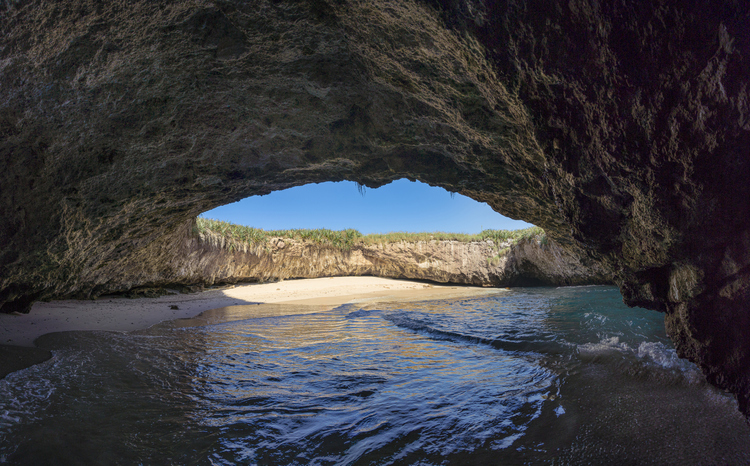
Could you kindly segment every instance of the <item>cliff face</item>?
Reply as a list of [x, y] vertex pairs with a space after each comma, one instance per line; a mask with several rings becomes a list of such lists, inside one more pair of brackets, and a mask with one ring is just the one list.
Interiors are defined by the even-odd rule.
[[541, 244], [535, 239], [523, 239], [515, 243], [496, 244], [491, 240], [479, 242], [435, 241], [402, 242], [373, 245], [358, 244], [347, 250], [310, 241], [285, 238], [273, 238], [265, 245], [249, 245], [228, 242], [224, 237], [209, 231], [185, 239], [183, 243], [174, 247], [182, 252], [169, 267], [175, 273], [162, 275], [160, 284], [207, 285], [245, 281], [265, 281], [292, 278], [307, 278], [369, 275], [392, 278], [418, 279], [446, 283], [486, 286], [578, 285], [612, 283], [604, 270], [594, 264], [585, 266], [575, 257], [552, 242]]
[[153, 282], [174, 272], [168, 266], [189, 219], [211, 208], [245, 197], [312, 182], [354, 180], [373, 188], [398, 178], [419, 180], [484, 201], [500, 212], [538, 225], [569, 252], [596, 261], [613, 275], [627, 303], [662, 310], [679, 354], [700, 364], [710, 381], [737, 394], [742, 411], [750, 413], [750, 241], [750, 35], [748, 2], [668, 2], [564, 0], [286, 1], [165, 1], [30, 0], [3, 2], [0, 11], [0, 299], [3, 311], [26, 310], [34, 299], [73, 294], [88, 295]]

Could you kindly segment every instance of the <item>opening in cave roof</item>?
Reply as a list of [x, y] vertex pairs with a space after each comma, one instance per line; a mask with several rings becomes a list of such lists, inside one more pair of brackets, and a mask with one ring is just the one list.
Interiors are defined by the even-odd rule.
[[430, 186], [424, 183], [401, 179], [376, 189], [365, 189], [353, 182], [330, 182], [306, 185], [272, 193], [264, 196], [254, 196], [204, 212], [203, 217], [266, 230], [309, 229], [323, 228], [332, 230], [355, 229], [363, 234], [397, 232], [442, 232], [476, 234], [486, 229], [513, 230], [528, 228], [534, 225], [525, 222], [504, 217], [485, 204], [459, 194], [453, 194], [441, 188]]

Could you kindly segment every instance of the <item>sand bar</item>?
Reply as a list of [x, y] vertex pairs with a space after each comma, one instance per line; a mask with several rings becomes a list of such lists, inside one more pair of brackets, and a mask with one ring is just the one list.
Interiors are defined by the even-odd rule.
[[257, 303], [272, 303], [305, 305], [299, 312], [315, 312], [346, 303], [359, 303], [365, 305], [377, 302], [398, 301], [411, 301], [476, 296], [501, 292], [494, 288], [440, 285], [375, 277], [335, 277], [299, 280], [288, 280], [276, 283], [240, 285], [196, 293], [167, 295], [156, 298], [144, 298], [130, 299], [121, 297], [105, 298], [94, 300], [66, 300], [34, 303], [30, 314], [0, 314], [0, 345], [34, 347], [33, 341], [43, 334], [64, 331], [89, 330], [128, 331], [148, 328], [162, 321], [195, 317], [205, 311], [230, 306]]

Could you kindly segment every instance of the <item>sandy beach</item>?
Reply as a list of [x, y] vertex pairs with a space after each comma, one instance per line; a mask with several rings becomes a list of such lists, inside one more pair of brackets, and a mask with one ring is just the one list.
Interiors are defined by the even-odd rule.
[[[412, 301], [474, 296], [502, 292], [495, 288], [440, 285], [375, 277], [333, 277], [316, 279], [290, 280], [274, 283], [240, 285], [187, 294], [172, 294], [159, 297], [130, 299], [122, 297], [102, 298], [95, 300], [65, 300], [35, 303], [29, 314], [0, 314], [0, 377], [10, 372], [44, 360], [49, 354], [34, 347], [34, 340], [42, 335], [53, 332], [86, 330], [129, 331], [148, 328], [160, 322], [177, 319], [193, 318], [206, 311], [232, 306], [260, 303], [301, 305], [295, 312], [317, 312], [346, 303], [360, 303], [364, 305], [378, 302], [397, 301]], [[295, 308], [285, 307], [285, 312]]]

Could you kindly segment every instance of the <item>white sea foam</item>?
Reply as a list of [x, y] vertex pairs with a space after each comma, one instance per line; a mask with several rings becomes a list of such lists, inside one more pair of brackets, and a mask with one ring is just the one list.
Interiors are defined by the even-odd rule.
[[502, 439], [497, 440], [492, 443], [492, 449], [505, 449], [513, 445], [514, 442], [524, 435], [521, 433], [518, 433], [511, 435]]
[[679, 357], [674, 349], [668, 347], [660, 342], [642, 342], [635, 348], [620, 340], [618, 336], [603, 338], [600, 342], [578, 345], [578, 353], [585, 358], [592, 358], [609, 354], [620, 354], [626, 357], [630, 357], [647, 366], [668, 371], [676, 371], [682, 374], [687, 382], [693, 384], [702, 383], [704, 379], [699, 369], [692, 363]]
[[670, 368], [683, 369], [689, 364], [686, 360], [681, 360], [677, 355], [675, 350], [668, 348], [663, 344], [659, 342], [641, 342], [635, 353], [639, 358], [644, 359], [664, 368]]
[[0, 433], [6, 428], [32, 419], [37, 412], [47, 406], [49, 399], [55, 391], [55, 385], [47, 378], [39, 375], [53, 363], [54, 353], [53, 358], [40, 364], [14, 372], [6, 376], [0, 383]]
[[614, 351], [621, 352], [627, 352], [632, 350], [626, 343], [621, 343], [618, 336], [612, 336], [614, 337], [605, 338], [597, 343], [589, 343], [578, 345], [579, 354], [590, 356], [595, 356], [599, 354], [603, 354]]

